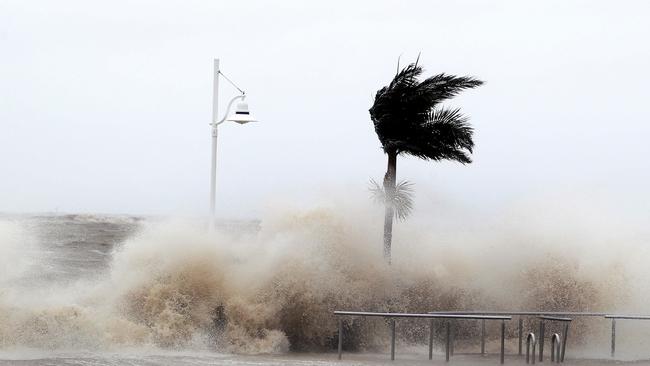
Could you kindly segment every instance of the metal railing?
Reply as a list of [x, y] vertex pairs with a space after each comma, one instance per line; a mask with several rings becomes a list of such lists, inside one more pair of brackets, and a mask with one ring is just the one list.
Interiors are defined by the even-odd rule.
[[[485, 354], [485, 339], [486, 335], [485, 320], [502, 320], [501, 328], [501, 343], [500, 362], [504, 364], [505, 344], [505, 320], [511, 320], [513, 316], [518, 316], [518, 354], [522, 356], [523, 336], [523, 321], [525, 316], [535, 316], [540, 319], [539, 338], [536, 338], [534, 333], [528, 333], [526, 341], [526, 358], [528, 364], [531, 345], [532, 349], [533, 364], [535, 361], [535, 351], [538, 347], [539, 360], [543, 361], [545, 321], [559, 321], [565, 323], [562, 334], [554, 333], [551, 338], [551, 360], [557, 362], [564, 362], [568, 336], [569, 324], [572, 319], [568, 317], [595, 317], [611, 319], [611, 357], [615, 357], [616, 345], [616, 323], [617, 319], [626, 320], [650, 320], [650, 315], [635, 315], [615, 314], [596, 312], [557, 312], [535, 311], [437, 311], [424, 314], [335, 311], [334, 315], [365, 316], [391, 318], [391, 361], [395, 358], [395, 318], [430, 318], [429, 351], [429, 359], [432, 359], [434, 328], [434, 319], [447, 319], [446, 326], [446, 362], [453, 354], [454, 338], [452, 329], [450, 325], [450, 319], [476, 319], [481, 320], [481, 354]], [[342, 319], [339, 319], [339, 337], [338, 341], [339, 359], [341, 359], [343, 330], [342, 325]]]
[[616, 319], [627, 320], [650, 320], [650, 316], [640, 315], [622, 315], [608, 314], [604, 316], [607, 319], [611, 319], [612, 323], [611, 328], [611, 357], [615, 357], [616, 339]]
[[[376, 312], [335, 311], [333, 315], [340, 316], [381, 317], [390, 319], [391, 349], [391, 360], [395, 360], [395, 318], [415, 318], [430, 319], [429, 350], [429, 359], [432, 359], [433, 349], [434, 323], [433, 319], [446, 319], [446, 334], [445, 357], [446, 362], [449, 362], [453, 346], [452, 341], [450, 320], [457, 319], [501, 320], [501, 342], [500, 363], [503, 364], [505, 357], [505, 321], [513, 318], [510, 316], [494, 315], [462, 314], [436, 314], [398, 313]], [[343, 319], [339, 317], [338, 326], [338, 359], [342, 359], [343, 331]]]
[[560, 351], [561, 347], [560, 345], [561, 343], [561, 338], [559, 334], [558, 333], [554, 333], [551, 337], [551, 362], [553, 362], [560, 363], [561, 357]]
[[535, 364], [536, 356], [535, 358], [535, 353], [537, 342], [534, 333], [530, 332], [527, 336], [526, 343], [526, 363], [529, 364], [531, 359], [530, 357], [531, 355], [530, 350], [532, 344], [532, 364]]
[[[540, 316], [540, 325], [539, 348], [539, 361], [542, 362], [543, 360], [543, 355], [545, 335], [545, 325], [546, 321], [555, 321], [564, 323], [563, 342], [561, 347], [560, 361], [564, 363], [564, 358], [566, 345], [566, 341], [568, 336], [569, 323], [573, 320], [570, 318], [559, 317], [547, 316]], [[552, 353], [553, 351], [553, 345], [552, 347]]]
[[[578, 317], [603, 317], [607, 315], [607, 313], [595, 312], [575, 312], [531, 311], [437, 311], [428, 313], [433, 314], [443, 314], [466, 315], [499, 315], [518, 316], [518, 354], [523, 355], [523, 318], [527, 316], [537, 316]], [[485, 354], [485, 339], [484, 324], [482, 324], [481, 337], [482, 354]]]

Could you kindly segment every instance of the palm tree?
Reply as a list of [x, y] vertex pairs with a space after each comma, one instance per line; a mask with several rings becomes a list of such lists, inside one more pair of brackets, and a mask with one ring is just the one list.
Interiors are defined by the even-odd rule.
[[442, 101], [452, 98], [465, 89], [471, 89], [484, 84], [480, 80], [467, 76], [459, 77], [442, 73], [420, 81], [419, 77], [424, 70], [416, 62], [400, 70], [388, 85], [380, 89], [376, 94], [374, 102], [369, 112], [384, 153], [388, 156], [388, 165], [383, 184], [386, 197], [384, 228], [384, 255], [389, 264], [391, 259], [392, 227], [395, 214], [395, 204], [390, 197], [395, 197], [397, 156], [402, 155], [411, 155], [421, 159], [434, 161], [451, 160], [466, 164], [471, 163], [470, 155], [474, 145], [472, 138], [473, 129], [466, 118], [457, 107], [452, 109], [439, 106]]

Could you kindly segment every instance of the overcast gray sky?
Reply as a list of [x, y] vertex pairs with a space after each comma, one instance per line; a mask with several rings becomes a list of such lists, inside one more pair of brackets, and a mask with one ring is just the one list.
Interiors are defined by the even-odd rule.
[[[337, 191], [364, 197], [369, 178], [381, 179], [386, 162], [367, 114], [375, 91], [392, 79], [399, 55], [404, 63], [414, 60], [419, 52], [428, 75], [441, 72], [475, 75], [488, 83], [449, 102], [462, 107], [476, 128], [474, 163], [468, 166], [449, 163], [435, 164], [400, 157], [397, 177], [415, 182], [420, 205], [443, 197], [477, 207], [494, 207], [529, 196], [585, 194], [610, 197], [623, 204], [647, 208], [650, 177], [647, 160], [650, 131], [647, 108], [650, 84], [650, 3], [642, 1], [204, 1], [76, 1], [0, 0], [0, 211], [18, 212], [65, 211], [173, 214], [202, 214], [208, 208], [212, 58], [221, 58], [222, 71], [247, 91], [251, 109], [261, 122], [254, 125], [225, 125], [220, 130], [218, 193], [219, 216], [255, 217], [273, 202], [314, 203]], [[237, 92], [223, 82], [221, 104]]]

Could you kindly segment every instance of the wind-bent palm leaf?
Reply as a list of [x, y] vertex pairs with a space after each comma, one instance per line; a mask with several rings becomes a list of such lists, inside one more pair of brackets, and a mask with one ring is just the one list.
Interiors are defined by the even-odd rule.
[[424, 122], [413, 128], [414, 134], [404, 138], [401, 144], [403, 153], [412, 155], [425, 160], [452, 160], [464, 163], [472, 163], [469, 155], [472, 151], [474, 145], [472, 139], [473, 129], [468, 123], [468, 118], [464, 116], [460, 113], [460, 109], [451, 109], [439, 108], [428, 113]]
[[439, 103], [453, 97], [465, 89], [470, 89], [480, 85], [484, 82], [471, 77], [459, 77], [442, 73], [419, 82], [418, 78], [424, 70], [413, 63], [400, 71], [388, 85], [377, 92], [374, 103], [369, 112], [379, 139], [386, 153], [409, 154], [425, 159], [438, 160], [455, 160], [465, 164], [470, 162], [468, 155], [473, 145], [471, 141], [472, 130], [467, 123], [467, 118], [463, 117], [458, 109], [450, 110], [440, 108]]

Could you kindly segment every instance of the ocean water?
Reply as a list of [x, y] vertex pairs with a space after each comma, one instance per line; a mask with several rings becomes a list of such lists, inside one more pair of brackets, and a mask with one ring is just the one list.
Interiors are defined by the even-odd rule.
[[[506, 228], [475, 225], [470, 231], [451, 228], [441, 219], [444, 230], [428, 227], [424, 231], [418, 221], [398, 227], [394, 264], [388, 268], [381, 257], [379, 221], [374, 216], [355, 213], [345, 216], [336, 210], [318, 209], [277, 213], [260, 221], [222, 222], [215, 233], [208, 233], [200, 220], [92, 215], [0, 215], [0, 365], [152, 365], [263, 364], [324, 365], [337, 364], [335, 349], [337, 340], [334, 310], [403, 311], [475, 310], [622, 311], [642, 313], [645, 309], [644, 259], [647, 252], [639, 245], [634, 258], [617, 255], [608, 245], [573, 237], [573, 248], [549, 245], [548, 236], [538, 243], [521, 237], [515, 242], [493, 236], [495, 232], [507, 232]], [[388, 324], [380, 319], [347, 319], [343, 364], [388, 364]], [[609, 322], [595, 319], [574, 321], [569, 344], [568, 363], [608, 362]], [[429, 323], [406, 320], [398, 322], [398, 364], [431, 364], [425, 358]], [[484, 360], [476, 354], [478, 322], [457, 323], [458, 352], [454, 364], [496, 364], [498, 332], [495, 324], [488, 327], [488, 357]], [[649, 324], [619, 324], [618, 359], [644, 363], [650, 341]], [[442, 326], [437, 329], [434, 363], [443, 363]], [[508, 351], [515, 352], [516, 336], [514, 324], [508, 327]], [[526, 320], [527, 331], [537, 329], [535, 319]], [[543, 256], [531, 249], [544, 247]], [[568, 240], [567, 230], [557, 234]], [[436, 247], [429, 245], [434, 232]], [[505, 255], [510, 265], [502, 266]]]

